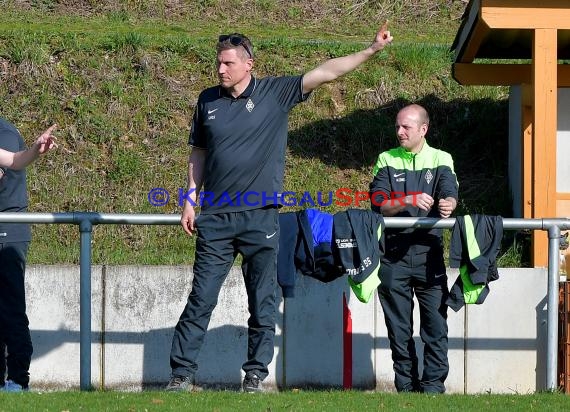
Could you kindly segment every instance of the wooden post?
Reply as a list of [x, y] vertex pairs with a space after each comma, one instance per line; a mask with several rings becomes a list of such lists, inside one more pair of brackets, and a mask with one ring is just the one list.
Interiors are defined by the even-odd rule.
[[[557, 123], [557, 29], [534, 29], [532, 71], [534, 103], [533, 112], [533, 192], [532, 206], [534, 218], [551, 218], [556, 216], [556, 145]], [[533, 249], [532, 260], [534, 266], [547, 266], [548, 256], [548, 241], [546, 231], [533, 231]]]
[[522, 102], [521, 103], [522, 157], [522, 203], [522, 212], [524, 218], [532, 218], [533, 214], [532, 199], [533, 201], [532, 190], [533, 186], [532, 182], [533, 176], [533, 147], [532, 143], [533, 127], [533, 91], [532, 86], [524, 83], [521, 87]]

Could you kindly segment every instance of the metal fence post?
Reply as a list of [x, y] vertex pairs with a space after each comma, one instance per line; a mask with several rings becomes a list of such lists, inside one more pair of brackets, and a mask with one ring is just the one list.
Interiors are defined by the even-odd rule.
[[547, 301], [547, 345], [546, 386], [547, 390], [554, 391], [558, 388], [557, 378], [558, 358], [558, 310], [559, 288], [560, 275], [559, 274], [559, 252], [561, 232], [560, 227], [556, 225], [552, 225], [548, 229], [549, 244], [548, 245], [548, 278]]
[[88, 217], [82, 217], [79, 224], [80, 234], [80, 390], [89, 390], [92, 388], [91, 383], [91, 245], [92, 223]]

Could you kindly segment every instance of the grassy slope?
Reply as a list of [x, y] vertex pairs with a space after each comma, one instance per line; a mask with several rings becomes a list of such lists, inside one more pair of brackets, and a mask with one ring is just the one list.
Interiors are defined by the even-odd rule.
[[[389, 17], [395, 41], [393, 46], [356, 71], [316, 91], [308, 102], [297, 107], [291, 114], [285, 190], [314, 193], [343, 187], [366, 191], [377, 153], [395, 145], [393, 121], [399, 107], [414, 100], [426, 105], [433, 118], [429, 142], [453, 154], [461, 187], [460, 212], [510, 215], [509, 198], [506, 183], [507, 92], [504, 88], [460, 87], [449, 74], [452, 55], [449, 50], [465, 3], [458, 1], [278, 1], [274, 0], [236, 1], [201, 0], [195, 1], [104, 2], [47, 0], [30, 2], [0, 2], [4, 11], [0, 31], [0, 79], [1, 115], [15, 122], [28, 142], [52, 122], [59, 123], [60, 150], [29, 167], [30, 210], [47, 212], [88, 211], [127, 213], [179, 213], [178, 190], [185, 183], [188, 125], [199, 90], [215, 83], [214, 48], [216, 34], [235, 30], [249, 34], [255, 43], [257, 76], [302, 73], [326, 59], [359, 50], [367, 44], [380, 23]], [[98, 264], [186, 264], [192, 260], [193, 240], [173, 226], [124, 226], [99, 226], [94, 229], [93, 259]], [[64, 225], [36, 225], [29, 263], [72, 263], [78, 261], [78, 228]], [[146, 196], [154, 186], [168, 189], [171, 203], [162, 207], [151, 207]], [[225, 11], [234, 8], [236, 15], [229, 18]]]

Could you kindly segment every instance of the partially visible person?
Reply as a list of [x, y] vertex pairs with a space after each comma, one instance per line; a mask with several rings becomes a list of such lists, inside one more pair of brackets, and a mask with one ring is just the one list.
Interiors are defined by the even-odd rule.
[[[6, 347], [6, 380], [1, 390], [7, 392], [18, 392], [29, 389], [29, 368], [33, 351], [26, 309], [24, 278], [27, 252], [31, 236], [30, 225], [20, 223], [0, 223], [0, 324], [1, 352]], [[26, 149], [24, 141], [15, 126], [0, 117], [0, 212], [26, 212], [28, 204], [25, 167], [35, 160], [38, 156], [56, 147], [55, 139], [51, 134], [57, 125], [53, 125], [40, 135], [29, 149]]]
[[[377, 33], [369, 46], [353, 54], [328, 60], [303, 75], [257, 78], [253, 76], [254, 50], [251, 41], [244, 35], [237, 33], [219, 36], [217, 46], [217, 64], [219, 85], [206, 89], [200, 94], [194, 113], [189, 143], [192, 147], [188, 165], [188, 190], [182, 213], [181, 223], [185, 232], [191, 236], [198, 228], [192, 289], [175, 329], [170, 356], [171, 378], [165, 390], [172, 391], [188, 391], [193, 387], [198, 357], [219, 292], [237, 254], [243, 255], [242, 269], [249, 309], [247, 359], [242, 366], [245, 376], [241, 386], [246, 393], [262, 391], [262, 382], [268, 375], [268, 365], [273, 359], [276, 309], [277, 255], [279, 232], [277, 193], [282, 191], [289, 112], [294, 106], [306, 100], [312, 90], [357, 68], [393, 40], [385, 24]], [[194, 207], [201, 204], [201, 216], [198, 223]], [[206, 195], [199, 201], [199, 195]]]
[[6, 349], [2, 339], [1, 334], [0, 335], [0, 391], [4, 388], [6, 376], [6, 356], [5, 351]]
[[[445, 381], [448, 374], [448, 333], [446, 300], [449, 292], [443, 254], [441, 229], [410, 229], [385, 229], [385, 252], [381, 261], [379, 295], [387, 327], [395, 374], [395, 385], [398, 392], [445, 393]], [[381, 153], [374, 168], [370, 191], [373, 209], [387, 216], [449, 218], [457, 205], [458, 185], [451, 155], [428, 145], [426, 138], [429, 126], [429, 115], [421, 105], [413, 104], [401, 109], [397, 115], [395, 126], [399, 147]], [[418, 359], [413, 338], [413, 300], [414, 294], [418, 300], [420, 312], [420, 335], [424, 344], [423, 361], [423, 375], [419, 376]]]

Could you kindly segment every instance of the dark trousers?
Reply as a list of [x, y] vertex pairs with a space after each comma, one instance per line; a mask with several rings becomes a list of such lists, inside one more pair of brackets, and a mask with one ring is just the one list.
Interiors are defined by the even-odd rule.
[[7, 353], [6, 361], [7, 371], [7, 378], [27, 388], [29, 381], [29, 368], [33, 351], [28, 320], [26, 313], [25, 286], [24, 282], [26, 261], [29, 242], [15, 242], [13, 243], [0, 243], [0, 341], [5, 344]]
[[2, 386], [5, 384], [6, 374], [6, 352], [5, 354], [6, 348], [0, 336], [0, 386]]
[[217, 303], [219, 293], [236, 256], [239, 252], [243, 257], [242, 269], [248, 300], [249, 311], [247, 360], [242, 367], [245, 372], [255, 371], [262, 380], [268, 373], [268, 365], [273, 358], [274, 346], [276, 302], [276, 269], [279, 229], [277, 209], [256, 209], [256, 210], [208, 215], [201, 215], [198, 221], [198, 232], [192, 289], [189, 295], [186, 306], [175, 328], [170, 357], [170, 365], [174, 375], [193, 376], [198, 368], [197, 360], [210, 320], [211, 314]]
[[[412, 391], [445, 393], [444, 382], [448, 374], [448, 346], [447, 307], [445, 303], [448, 295], [447, 278], [442, 256], [440, 262], [422, 262], [420, 257], [420, 262], [382, 262], [381, 275], [382, 282], [379, 288], [380, 301], [383, 309], [394, 366], [396, 388], [399, 392]], [[418, 359], [413, 338], [413, 321], [414, 293], [418, 301], [420, 312], [420, 337], [424, 344], [423, 373], [420, 380], [418, 368]]]

